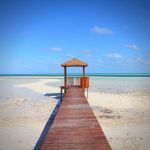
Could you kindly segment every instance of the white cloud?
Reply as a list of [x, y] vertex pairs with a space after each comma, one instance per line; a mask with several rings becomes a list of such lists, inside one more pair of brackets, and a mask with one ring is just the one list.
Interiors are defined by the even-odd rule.
[[113, 34], [112, 30], [107, 28], [95, 26], [92, 28], [92, 31], [98, 34], [104, 35], [108, 35]]
[[71, 54], [66, 54], [66, 57], [71, 58], [73, 58], [73, 55]]
[[51, 49], [50, 47], [51, 51], [57, 52], [61, 52], [62, 50], [62, 48], [56, 47], [51, 47]]
[[111, 54], [107, 54], [106, 56], [111, 59], [121, 59], [122, 57], [123, 56], [118, 53], [109, 53]]
[[126, 47], [133, 50], [139, 50], [140, 48], [135, 44], [128, 44], [124, 46]]

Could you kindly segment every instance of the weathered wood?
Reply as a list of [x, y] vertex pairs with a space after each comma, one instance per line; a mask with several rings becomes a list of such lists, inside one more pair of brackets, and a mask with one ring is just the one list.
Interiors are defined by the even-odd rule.
[[83, 89], [73, 86], [75, 87], [70, 87], [68, 88], [61, 106], [55, 119], [51, 127], [48, 132], [47, 136], [44, 141], [41, 148], [43, 150], [96, 150], [111, 150], [111, 148], [95, 116], [84, 95]]
[[85, 66], [83, 66], [83, 79], [85, 76]]
[[67, 87], [67, 70], [65, 66], [64, 69], [64, 86]]

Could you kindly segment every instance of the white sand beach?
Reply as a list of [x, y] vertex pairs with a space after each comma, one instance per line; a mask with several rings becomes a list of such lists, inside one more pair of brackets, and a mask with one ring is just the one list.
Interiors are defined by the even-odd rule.
[[[141, 86], [134, 80], [133, 84], [131, 79], [122, 82], [122, 83], [113, 80], [107, 81], [105, 79], [99, 78], [95, 79], [91, 77], [90, 82], [89, 96], [88, 100], [98, 120], [101, 125], [104, 132], [107, 137], [110, 144], [113, 150], [145, 150], [149, 149], [150, 129], [150, 91], [149, 84], [146, 82], [150, 80], [148, 77], [144, 82], [142, 79], [142, 83], [146, 83]], [[52, 94], [61, 92], [59, 87], [63, 82], [62, 78], [53, 78], [41, 79], [37, 79], [33, 78], [33, 80], [27, 79], [14, 79], [2, 78], [0, 88], [4, 88], [0, 96], [0, 149], [6, 150], [11, 149], [15, 150], [18, 149], [25, 150], [29, 150], [33, 149], [49, 117], [57, 103], [59, 98]], [[136, 90], [134, 85], [132, 89], [130, 84], [136, 85]], [[8, 87], [6, 87], [2, 84], [6, 84]], [[11, 85], [7, 84], [5, 83], [11, 83]], [[11, 89], [7, 88], [12, 86]], [[6, 88], [7, 92], [5, 94]], [[117, 86], [115, 83], [117, 82]]]
[[138, 92], [124, 93], [126, 94], [121, 93], [117, 94], [111, 93], [103, 93], [99, 92], [91, 93], [89, 95], [89, 102], [98, 120], [101, 125], [104, 132], [107, 137], [110, 144], [113, 150], [148, 150], [150, 145], [149, 141], [150, 139], [150, 91], [144, 91], [142, 92]]
[[[45, 85], [45, 83], [50, 82], [56, 82], [59, 80], [53, 79], [42, 79], [35, 82], [27, 83], [16, 85], [12, 88], [16, 88], [16, 91], [18, 88], [22, 88], [22, 97], [17, 97], [13, 99], [10, 97], [6, 97], [8, 98], [4, 100], [3, 101], [1, 96], [0, 111], [0, 149], [10, 150], [8, 149], [17, 150], [15, 149], [28, 150], [33, 149], [47, 121], [56, 105], [58, 101], [59, 100], [56, 99], [52, 96], [44, 96], [44, 94], [49, 93], [59, 93], [59, 88], [57, 89], [53, 88], [49, 86]], [[30, 89], [31, 91], [30, 95], [28, 98], [24, 98], [24, 93], [26, 89]], [[40, 94], [35, 97], [35, 93], [33, 97], [32, 95], [32, 91], [36, 92]]]

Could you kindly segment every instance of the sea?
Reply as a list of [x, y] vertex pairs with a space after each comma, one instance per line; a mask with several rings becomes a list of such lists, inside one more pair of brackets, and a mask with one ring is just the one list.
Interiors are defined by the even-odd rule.
[[[87, 73], [86, 76], [89, 76], [90, 81], [89, 84], [89, 91], [94, 92], [102, 92], [117, 93], [121, 93], [136, 92], [143, 91], [150, 92], [150, 73]], [[16, 85], [27, 83], [39, 82], [40, 80], [49, 79], [56, 79], [59, 81], [57, 82], [50, 82], [44, 83], [48, 86], [51, 86], [56, 88], [60, 88], [61, 85], [63, 85], [63, 74], [0, 74], [0, 99], [11, 97], [29, 97], [33, 96], [36, 97], [40, 97], [40, 94], [37, 93], [28, 89], [19, 88], [15, 88]], [[72, 77], [79, 77], [83, 75], [81, 74], [72, 74], [70, 73], [66, 75]]]
[[[87, 76], [94, 77], [150, 77], [150, 73], [86, 73]], [[41, 77], [44, 77], [49, 76], [47, 77], [52, 76], [62, 76], [65, 74], [61, 73], [52, 73], [50, 74], [0, 74], [0, 77], [10, 77], [17, 76], [15, 77], [19, 76], [18, 77], [24, 76], [25, 77], [32, 76], [39, 77], [37, 76]], [[82, 74], [80, 73], [69, 73], [68, 76], [82, 76]]]

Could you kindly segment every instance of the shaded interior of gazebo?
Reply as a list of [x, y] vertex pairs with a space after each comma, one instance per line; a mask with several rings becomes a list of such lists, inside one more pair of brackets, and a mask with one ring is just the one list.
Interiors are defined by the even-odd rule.
[[63, 67], [64, 67], [64, 86], [66, 89], [68, 85], [67, 84], [67, 67], [82, 67], [83, 69], [82, 74], [83, 78], [82, 76], [83, 80], [85, 77], [85, 67], [89, 66], [88, 65], [88, 64], [76, 58], [74, 58], [60, 65]]

